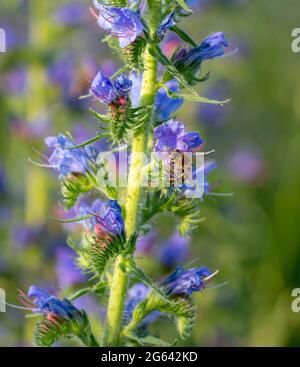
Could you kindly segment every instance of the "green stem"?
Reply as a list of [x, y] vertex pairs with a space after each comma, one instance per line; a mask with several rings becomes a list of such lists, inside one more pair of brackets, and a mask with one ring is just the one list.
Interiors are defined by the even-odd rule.
[[[128, 239], [137, 229], [137, 221], [142, 192], [141, 184], [142, 176], [141, 174], [144, 163], [140, 153], [145, 153], [147, 149], [148, 136], [151, 119], [151, 115], [149, 115], [149, 119], [138, 131], [134, 137], [132, 145], [132, 159], [130, 167], [128, 182], [126, 206], [126, 216], [125, 225]], [[121, 270], [120, 265], [124, 261], [124, 256], [120, 256], [116, 259], [114, 273], [110, 290], [110, 294], [107, 311], [106, 327], [104, 337], [104, 346], [118, 346], [120, 342], [120, 331], [123, 319], [123, 313], [128, 281], [128, 275]], [[141, 92], [141, 106], [152, 106], [155, 98], [157, 83], [157, 63], [155, 58], [150, 54], [149, 50], [150, 46], [147, 45], [144, 55], [144, 68]], [[148, 0], [149, 10], [149, 22], [152, 33], [156, 28], [157, 22], [159, 22], [159, 8], [153, 4], [153, 0]]]

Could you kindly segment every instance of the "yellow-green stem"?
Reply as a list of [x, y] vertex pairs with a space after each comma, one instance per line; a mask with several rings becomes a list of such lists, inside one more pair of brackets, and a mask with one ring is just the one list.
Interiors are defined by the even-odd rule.
[[[128, 182], [126, 206], [126, 217], [125, 224], [127, 236], [128, 237], [135, 232], [136, 228], [140, 201], [142, 191], [141, 184], [141, 173], [143, 165], [143, 161], [140, 155], [135, 153], [146, 152], [147, 146], [148, 134], [151, 117], [149, 115], [149, 119], [134, 137], [132, 147], [132, 159], [130, 167]], [[110, 296], [108, 304], [106, 327], [104, 339], [104, 345], [109, 346], [115, 346], [119, 345], [120, 334], [120, 330], [122, 323], [124, 306], [126, 295], [128, 276], [120, 269], [120, 264], [123, 260], [122, 255], [116, 259], [114, 273], [110, 290]], [[153, 105], [156, 87], [157, 69], [157, 65], [156, 61], [150, 53], [147, 45], [144, 56], [144, 69], [141, 93], [141, 105]]]

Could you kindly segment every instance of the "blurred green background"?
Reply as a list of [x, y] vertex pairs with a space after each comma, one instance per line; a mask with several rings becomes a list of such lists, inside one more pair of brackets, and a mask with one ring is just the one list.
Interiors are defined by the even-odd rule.
[[[239, 52], [230, 57], [206, 63], [204, 69], [211, 72], [211, 78], [199, 87], [200, 94], [216, 98], [232, 98], [231, 104], [222, 107], [185, 103], [178, 116], [192, 129], [198, 129], [206, 141], [206, 150], [216, 149], [213, 155], [219, 165], [213, 176], [219, 193], [233, 193], [233, 196], [210, 196], [202, 203], [204, 220], [193, 235], [185, 261], [195, 260], [195, 264], [221, 270], [214, 284], [228, 281], [228, 285], [195, 295], [198, 311], [196, 327], [190, 339], [177, 345], [198, 346], [300, 346], [300, 315], [291, 311], [291, 290], [300, 286], [300, 166], [298, 161], [300, 152], [300, 55], [291, 51], [292, 29], [300, 27], [299, 0], [199, 0], [194, 2], [195, 15], [182, 22], [182, 26], [198, 42], [211, 32], [223, 31], [239, 46]], [[34, 166], [28, 159], [41, 161], [34, 149], [44, 153], [44, 137], [68, 130], [81, 142], [96, 132], [96, 123], [88, 112], [90, 101], [79, 101], [78, 97], [88, 91], [90, 81], [100, 68], [110, 75], [120, 64], [101, 40], [103, 34], [89, 13], [90, 1], [0, 0], [0, 26], [7, 32], [7, 53], [0, 53], [0, 262], [0, 287], [6, 290], [7, 302], [17, 304], [17, 289], [26, 289], [31, 284], [67, 290], [80, 287], [85, 280], [76, 270], [71, 275], [64, 271], [72, 266], [72, 257], [66, 250], [66, 237], [73, 228], [48, 221], [48, 215], [62, 215], [58, 182], [52, 171]], [[34, 319], [26, 317], [24, 311], [8, 308], [6, 313], [0, 313], [0, 346], [31, 345]], [[171, 270], [160, 260], [155, 251], [149, 251], [139, 261], [156, 280]], [[86, 296], [81, 303], [92, 316], [96, 332], [100, 331], [105, 301], [104, 295], [102, 300]], [[164, 338], [171, 341], [174, 336], [174, 327], [169, 320], [155, 324]], [[157, 229], [161, 242], [168, 238], [174, 227], [170, 218], [165, 218], [163, 228]], [[167, 54], [178, 40], [170, 38], [163, 47]]]

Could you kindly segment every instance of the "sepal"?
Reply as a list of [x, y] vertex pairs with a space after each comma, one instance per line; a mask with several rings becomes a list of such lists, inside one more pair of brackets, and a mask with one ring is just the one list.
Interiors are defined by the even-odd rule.
[[63, 202], [66, 208], [70, 208], [74, 206], [80, 194], [87, 192], [93, 189], [96, 185], [96, 181], [94, 175], [88, 171], [84, 173], [70, 173], [62, 179], [61, 184], [61, 193], [63, 197]]
[[[50, 347], [54, 343], [66, 338], [71, 338], [75, 336], [79, 338], [86, 346], [99, 346], [91, 330], [90, 324], [86, 313], [82, 310], [76, 310], [76, 314], [72, 315], [72, 318], [68, 319], [50, 313], [47, 317], [44, 317], [42, 321], [38, 322], [34, 334], [34, 340], [36, 345], [42, 347]], [[66, 299], [64, 302], [68, 302]]]

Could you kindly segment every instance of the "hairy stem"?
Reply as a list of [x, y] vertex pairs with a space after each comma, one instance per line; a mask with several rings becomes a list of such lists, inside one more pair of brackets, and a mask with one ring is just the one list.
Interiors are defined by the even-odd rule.
[[[134, 137], [132, 145], [132, 159], [130, 167], [128, 182], [126, 206], [126, 218], [125, 222], [127, 237], [128, 238], [136, 231], [139, 209], [142, 193], [141, 182], [142, 178], [141, 174], [144, 163], [140, 153], [145, 153], [147, 149], [148, 136], [151, 120], [151, 114], [149, 114], [149, 119], [139, 130]], [[126, 297], [128, 279], [128, 275], [121, 270], [120, 265], [124, 259], [121, 255], [116, 259], [114, 273], [110, 290], [110, 295], [108, 304], [106, 326], [104, 338], [104, 346], [118, 346], [120, 342], [120, 330], [122, 325], [124, 305]], [[153, 105], [156, 92], [157, 74], [157, 63], [155, 58], [150, 54], [149, 50], [150, 46], [147, 45], [144, 55], [144, 68], [141, 93], [141, 105], [146, 106]], [[153, 0], [148, 0], [149, 10], [149, 16], [150, 30], [154, 31], [159, 20], [158, 12], [160, 9], [156, 6], [152, 6]]]

